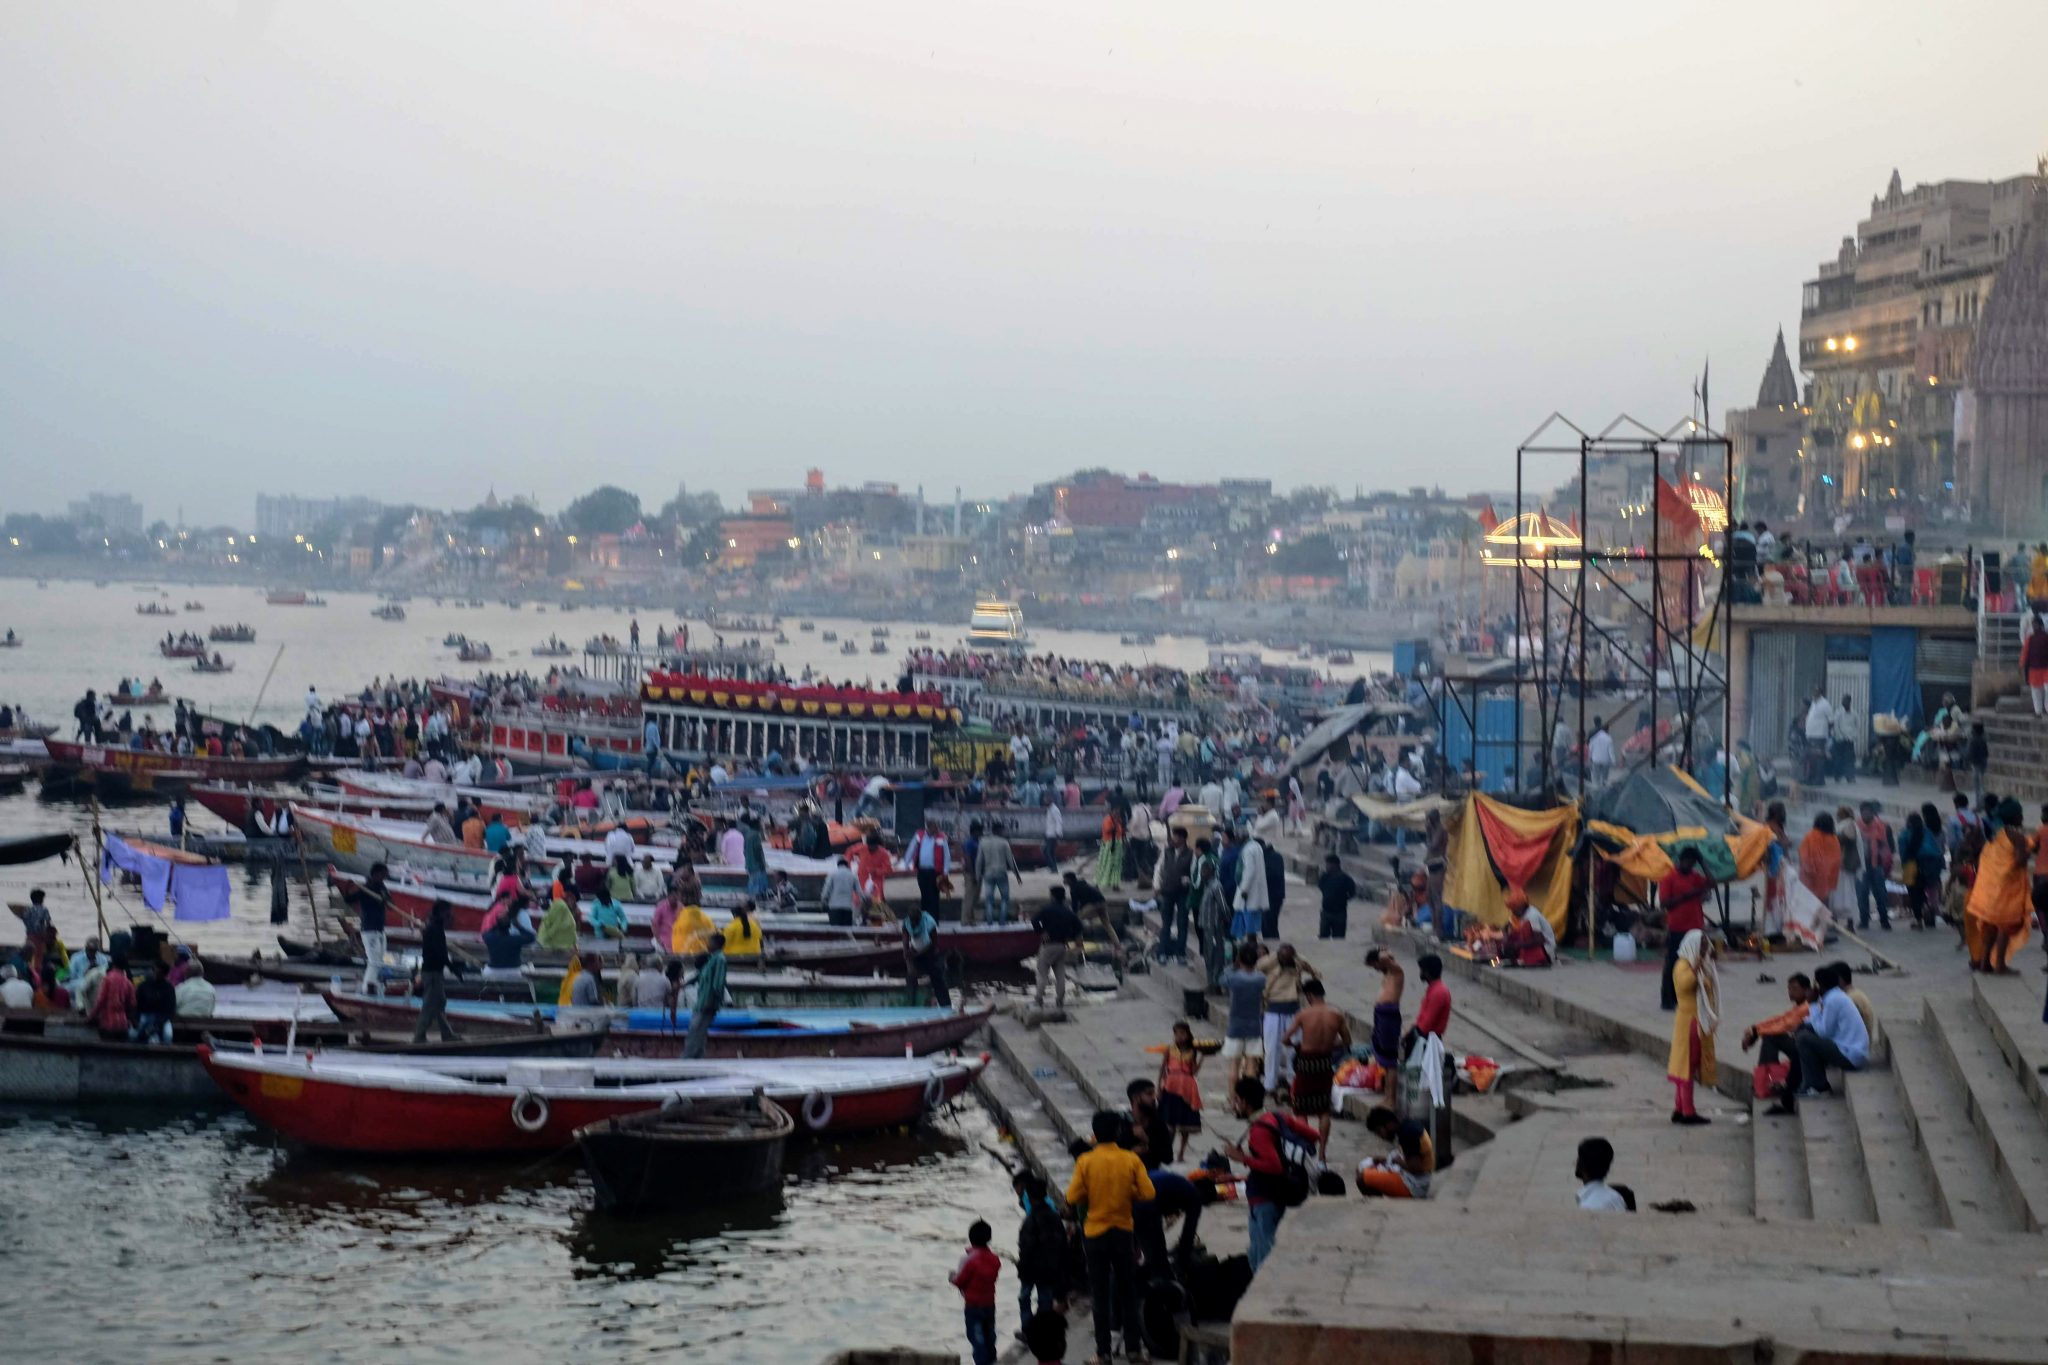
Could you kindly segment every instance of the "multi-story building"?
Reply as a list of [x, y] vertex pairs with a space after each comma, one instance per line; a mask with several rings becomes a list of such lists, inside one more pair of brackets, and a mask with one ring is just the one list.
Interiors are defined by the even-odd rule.
[[81, 525], [95, 526], [110, 534], [139, 535], [143, 528], [143, 511], [139, 501], [126, 494], [93, 493], [68, 505], [70, 520]]
[[309, 498], [292, 495], [257, 494], [255, 509], [255, 530], [259, 536], [284, 538], [310, 532], [319, 527], [335, 523], [375, 520], [386, 508], [379, 501], [362, 497]]
[[[1806, 407], [1804, 492], [1809, 516], [1843, 514], [1856, 521], [1972, 501], [1958, 482], [1957, 407], [1996, 272], [2029, 229], [2048, 221], [2048, 175], [2038, 173], [1989, 182], [1951, 180], [1904, 189], [1897, 172], [1852, 235], [1803, 287], [1798, 364], [1811, 378]], [[1981, 521], [1992, 511], [1980, 502], [1968, 508]]]

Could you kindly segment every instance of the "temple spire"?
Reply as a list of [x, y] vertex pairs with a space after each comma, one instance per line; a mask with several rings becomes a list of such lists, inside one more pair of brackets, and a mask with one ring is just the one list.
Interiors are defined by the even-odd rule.
[[1757, 401], [1757, 407], [1794, 407], [1800, 402], [1798, 384], [1788, 356], [1783, 331], [1781, 326], [1777, 333], [1773, 351], [1763, 376]]

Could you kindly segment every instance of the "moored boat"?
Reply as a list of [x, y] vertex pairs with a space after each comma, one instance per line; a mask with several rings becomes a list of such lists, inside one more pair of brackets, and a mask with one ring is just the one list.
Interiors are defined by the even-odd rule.
[[0, 1102], [78, 1104], [106, 1102], [219, 1102], [225, 1098], [200, 1061], [200, 1048], [210, 1041], [231, 1050], [277, 1047], [289, 1039], [297, 1050], [313, 1047], [350, 1047], [378, 1053], [411, 1053], [424, 1056], [592, 1056], [604, 1044], [605, 1032], [505, 1036], [414, 1045], [407, 1038], [376, 1038], [342, 1026], [225, 1018], [178, 1021], [170, 1044], [145, 1044], [106, 1040], [76, 1016], [11, 1010], [0, 1016]]
[[224, 1092], [257, 1120], [292, 1140], [331, 1150], [438, 1155], [560, 1151], [586, 1125], [658, 1108], [672, 1097], [713, 1098], [762, 1092], [811, 1133], [846, 1132], [913, 1123], [961, 1093], [986, 1063], [985, 1058], [751, 1060], [674, 1062], [619, 1058], [578, 1061], [371, 1057], [331, 1053], [228, 1053], [202, 1049], [201, 1061]]
[[[711, 1026], [704, 1055], [713, 1058], [882, 1057], [919, 1056], [959, 1046], [985, 1023], [993, 1010], [985, 1006], [977, 1009], [909, 1008], [838, 1010], [752, 1010], [729, 1007], [720, 1010]], [[458, 1032], [480, 1037], [532, 1031], [535, 1019], [551, 1024], [593, 1019], [611, 1026], [606, 1050], [622, 1056], [679, 1059], [689, 1031], [690, 1011], [680, 1010], [672, 1024], [665, 1012], [648, 1010], [568, 1010], [550, 1006], [465, 1000], [447, 1005], [448, 1019]], [[331, 989], [321, 993], [331, 1010], [342, 1020], [382, 1032], [408, 1032], [417, 1019], [421, 1002], [413, 997], [377, 996]]]
[[63, 773], [82, 772], [100, 776], [124, 778], [143, 786], [157, 778], [175, 777], [188, 780], [210, 780], [240, 783], [261, 783], [285, 780], [299, 774], [305, 761], [298, 757], [246, 759], [218, 758], [196, 754], [181, 755], [86, 744], [53, 738], [45, 738], [50, 767]]
[[574, 1135], [601, 1208], [618, 1212], [707, 1207], [771, 1190], [781, 1184], [783, 1151], [796, 1126], [787, 1111], [758, 1092], [740, 1098], [683, 1099], [646, 1113], [616, 1117], [578, 1129]]

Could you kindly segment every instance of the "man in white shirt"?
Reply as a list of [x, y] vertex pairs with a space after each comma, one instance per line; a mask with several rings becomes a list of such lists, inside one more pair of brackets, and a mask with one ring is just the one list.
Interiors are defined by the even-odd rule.
[[633, 837], [623, 826], [616, 826], [606, 833], [604, 843], [607, 860], [612, 861], [622, 857], [630, 860], [636, 847]]
[[1804, 735], [1807, 742], [1804, 768], [1807, 780], [1816, 784], [1824, 784], [1828, 767], [1827, 759], [1831, 742], [1834, 712], [1822, 689], [1817, 689], [1805, 716]]
[[1393, 788], [1392, 793], [1397, 801], [1405, 801], [1419, 797], [1422, 793], [1422, 785], [1410, 769], [1405, 765], [1397, 765], [1394, 769], [1392, 778]]
[[1263, 843], [1270, 843], [1282, 833], [1283, 820], [1272, 797], [1268, 796], [1261, 799], [1261, 809], [1253, 824], [1253, 835]]
[[883, 795], [891, 789], [891, 783], [887, 777], [877, 774], [868, 780], [856, 805], [855, 819], [879, 816]]
[[306, 695], [305, 704], [306, 715], [317, 725], [323, 718], [325, 708], [315, 688], [309, 684]]
[[1057, 871], [1058, 865], [1057, 845], [1064, 835], [1064, 817], [1058, 800], [1056, 796], [1046, 802], [1043, 834], [1043, 851], [1045, 864], [1048, 871]]
[[1855, 768], [1855, 741], [1861, 726], [1853, 714], [1853, 702], [1851, 696], [1845, 694], [1839, 703], [1833, 707], [1830, 723], [1830, 776], [1842, 782], [1853, 779]]
[[1224, 798], [1222, 785], [1212, 778], [1201, 786], [1198, 798], [1205, 810], [1218, 820], [1223, 818], [1222, 806]]
[[1586, 754], [1588, 773], [1588, 790], [1593, 790], [1606, 786], [1614, 766], [1614, 743], [1603, 718], [1596, 717], [1593, 732], [1587, 741]]
[[12, 965], [0, 966], [0, 1008], [15, 1010], [32, 1009], [34, 1002], [34, 990], [26, 981], [20, 979], [18, 972]]
[[1583, 1140], [1578, 1146], [1575, 1175], [1582, 1184], [1576, 1198], [1580, 1210], [1602, 1212], [1629, 1212], [1627, 1200], [1620, 1192], [1605, 1183], [1614, 1158], [1613, 1148], [1606, 1139], [1596, 1137]]

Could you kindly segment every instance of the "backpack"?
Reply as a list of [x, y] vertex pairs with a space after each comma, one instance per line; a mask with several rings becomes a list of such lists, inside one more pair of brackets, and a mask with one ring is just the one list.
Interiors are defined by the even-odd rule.
[[1252, 1173], [1249, 1182], [1258, 1196], [1283, 1208], [1299, 1207], [1316, 1190], [1318, 1177], [1325, 1168], [1315, 1151], [1315, 1140], [1286, 1125], [1269, 1112], [1252, 1121], [1255, 1128], [1270, 1118], [1268, 1126], [1283, 1166], [1278, 1174]]
[[1056, 1290], [1065, 1284], [1067, 1234], [1063, 1221], [1058, 1214], [1041, 1202], [1026, 1214], [1019, 1231], [1018, 1250], [1018, 1271], [1020, 1278], [1030, 1283], [1053, 1286]]

